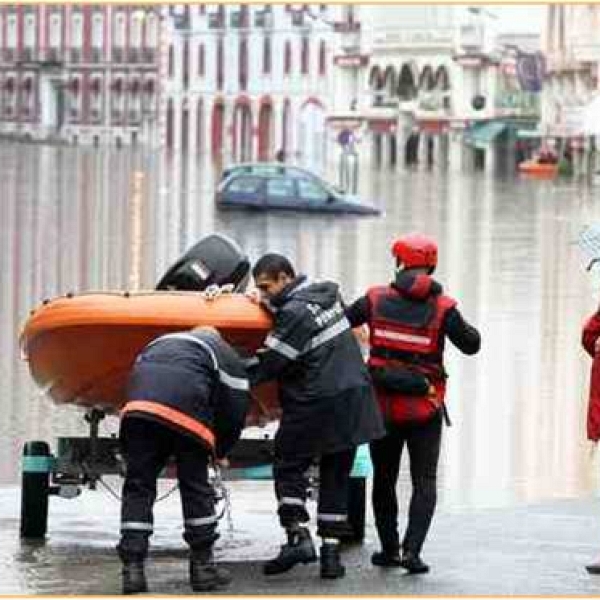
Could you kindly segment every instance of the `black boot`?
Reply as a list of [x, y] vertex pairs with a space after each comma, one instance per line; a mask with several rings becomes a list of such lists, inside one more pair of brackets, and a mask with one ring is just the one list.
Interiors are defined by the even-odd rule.
[[320, 574], [321, 578], [331, 579], [342, 578], [345, 574], [345, 568], [341, 563], [340, 559], [339, 544], [324, 542], [321, 547], [320, 556], [320, 561], [321, 567]]
[[381, 567], [401, 567], [401, 561], [399, 551], [397, 548], [383, 548], [382, 551], [376, 552], [371, 556], [371, 561], [373, 565]]
[[304, 527], [295, 527], [287, 530], [288, 542], [282, 546], [278, 556], [264, 564], [263, 571], [265, 575], [275, 575], [285, 572], [289, 570], [299, 563], [305, 564], [315, 562], [317, 558], [315, 549], [308, 529]]
[[128, 594], [143, 593], [148, 591], [147, 581], [145, 575], [143, 561], [135, 561], [133, 562], [124, 562], [122, 570], [122, 593], [128, 595]]
[[403, 551], [402, 556], [400, 560], [400, 566], [408, 570], [410, 574], [423, 574], [429, 572], [430, 569], [428, 565], [422, 561], [419, 555], [410, 551]]
[[192, 551], [189, 568], [190, 578], [190, 584], [193, 591], [197, 592], [210, 591], [222, 586], [228, 585], [231, 581], [230, 573], [226, 569], [216, 566], [213, 560], [212, 550], [208, 549]]

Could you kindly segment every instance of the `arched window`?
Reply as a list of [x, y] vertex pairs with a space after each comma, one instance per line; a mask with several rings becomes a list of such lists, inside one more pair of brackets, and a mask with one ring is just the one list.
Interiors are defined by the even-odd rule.
[[301, 44], [301, 72], [304, 76], [309, 73], [309, 41], [307, 37], [303, 37]]
[[326, 42], [323, 40], [321, 40], [319, 50], [319, 75], [323, 76], [326, 75]]
[[271, 37], [265, 36], [263, 43], [263, 74], [270, 74], [272, 65], [271, 52]]
[[290, 75], [292, 66], [292, 56], [291, 43], [289, 40], [285, 42], [284, 57], [284, 75]]

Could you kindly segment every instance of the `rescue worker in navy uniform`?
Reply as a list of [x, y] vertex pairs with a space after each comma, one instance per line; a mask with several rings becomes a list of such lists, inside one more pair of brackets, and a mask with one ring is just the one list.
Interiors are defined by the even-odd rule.
[[120, 440], [127, 469], [123, 488], [121, 516], [121, 539], [117, 547], [123, 566], [123, 594], [147, 592], [144, 565], [153, 528], [153, 505], [156, 497], [158, 476], [171, 456], [175, 458], [184, 519], [184, 539], [190, 547], [190, 583], [193, 591], [207, 591], [230, 582], [229, 573], [213, 563], [212, 547], [218, 536], [214, 491], [208, 481], [208, 465], [211, 457], [224, 458], [241, 435], [249, 402], [249, 384], [245, 367], [237, 354], [215, 329], [202, 327], [190, 331], [165, 335], [156, 339], [144, 348], [136, 360], [128, 381], [127, 400], [122, 412]]
[[[456, 307], [456, 301], [443, 294], [442, 286], [431, 277], [437, 263], [437, 245], [433, 239], [419, 234], [410, 234], [397, 240], [391, 249], [396, 262], [395, 280], [389, 285], [372, 288], [346, 310], [347, 318], [353, 327], [368, 323], [370, 340], [369, 366], [376, 393], [387, 428], [387, 436], [371, 443], [370, 448], [374, 471], [372, 494], [372, 505], [382, 550], [372, 555], [372, 564], [383, 567], [403, 567], [411, 573], [426, 573], [430, 569], [419, 556], [435, 510], [437, 491], [437, 468], [440, 448], [443, 416], [447, 418], [444, 402], [446, 375], [443, 364], [444, 341], [446, 337], [464, 354], [476, 354], [480, 347], [480, 336], [477, 330], [465, 321]], [[412, 490], [407, 527], [401, 546], [398, 531], [398, 506], [396, 492], [402, 450], [406, 443], [409, 455]]]
[[319, 490], [317, 532], [323, 541], [320, 553], [320, 576], [333, 579], [344, 576], [345, 570], [340, 560], [338, 540], [348, 533], [347, 508], [349, 478], [357, 446], [383, 435], [384, 428], [373, 393], [367, 369], [358, 344], [345, 317], [338, 286], [332, 282], [312, 283], [303, 276], [297, 277], [290, 261], [278, 254], [266, 254], [254, 265], [253, 276], [265, 304], [274, 314], [274, 326], [249, 371], [252, 384], [270, 380], [278, 380], [282, 416], [275, 440], [274, 479], [280, 522], [287, 533], [287, 542], [275, 558], [265, 563], [264, 574], [273, 575], [287, 571], [297, 564], [317, 561], [316, 553], [308, 528], [304, 525], [310, 519], [305, 506], [308, 485], [304, 474], [315, 460], [319, 459]]

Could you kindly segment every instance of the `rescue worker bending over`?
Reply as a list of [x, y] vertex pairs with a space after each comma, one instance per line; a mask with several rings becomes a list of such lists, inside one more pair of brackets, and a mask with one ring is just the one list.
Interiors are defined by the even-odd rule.
[[123, 566], [123, 594], [147, 592], [144, 565], [153, 528], [153, 506], [157, 491], [157, 478], [171, 456], [175, 458], [184, 519], [184, 539], [190, 547], [190, 583], [193, 591], [207, 591], [230, 582], [229, 573], [213, 564], [212, 546], [218, 537], [214, 492], [208, 481], [208, 464], [211, 457], [224, 458], [241, 435], [249, 402], [249, 386], [245, 367], [236, 353], [213, 328], [197, 328], [187, 332], [169, 334], [158, 338], [145, 347], [136, 360], [128, 381], [127, 400], [122, 412], [120, 440], [127, 469], [123, 488], [121, 516], [121, 539], [117, 547]]
[[[442, 293], [442, 286], [430, 277], [437, 264], [437, 244], [425, 235], [413, 234], [397, 239], [391, 251], [396, 260], [395, 280], [389, 285], [374, 287], [347, 309], [346, 314], [353, 327], [367, 323], [370, 330], [370, 349], [369, 366], [380, 407], [386, 423], [387, 436], [371, 443], [370, 449], [374, 470], [372, 501], [376, 525], [382, 550], [372, 555], [372, 564], [384, 567], [403, 567], [411, 573], [425, 573], [430, 569], [419, 556], [435, 510], [437, 490], [436, 482], [444, 406], [446, 375], [443, 364], [444, 341], [446, 337], [465, 354], [475, 354], [480, 348], [480, 334], [462, 318], [454, 300]], [[406, 443], [409, 453], [412, 490], [407, 527], [402, 544], [401, 557], [398, 530], [398, 506], [396, 492], [402, 450]]]
[[315, 459], [320, 459], [320, 482], [317, 519], [318, 534], [323, 540], [320, 557], [321, 578], [340, 578], [346, 573], [339, 556], [339, 539], [348, 532], [347, 509], [349, 479], [357, 445], [384, 435], [384, 429], [361, 352], [344, 313], [337, 285], [331, 282], [311, 283], [304, 276], [296, 277], [293, 267], [285, 257], [277, 254], [266, 254], [256, 264], [253, 270], [254, 279], [267, 307], [273, 312], [274, 326], [249, 371], [252, 384], [274, 379], [278, 380], [282, 415], [275, 441], [274, 478], [280, 523], [287, 533], [287, 540], [277, 557], [265, 563], [264, 574], [273, 575], [287, 571], [297, 564], [316, 562], [316, 553], [308, 528], [303, 525], [310, 519], [305, 506], [307, 496], [307, 484], [305, 473]]

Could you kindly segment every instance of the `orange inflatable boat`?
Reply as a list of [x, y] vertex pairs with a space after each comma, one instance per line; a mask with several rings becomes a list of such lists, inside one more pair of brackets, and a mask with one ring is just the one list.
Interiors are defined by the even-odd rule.
[[524, 161], [518, 165], [519, 172], [529, 175], [543, 177], [552, 177], [556, 176], [558, 168], [558, 164], [542, 163], [531, 161]]
[[[33, 311], [25, 325], [20, 339], [23, 356], [28, 362], [33, 380], [58, 404], [73, 404], [88, 408], [100, 408], [109, 412], [117, 411], [123, 403], [126, 378], [137, 354], [149, 341], [160, 335], [201, 325], [212, 325], [235, 347], [251, 352], [259, 348], [271, 326], [271, 319], [267, 312], [242, 294], [222, 294], [213, 299], [197, 292], [159, 291], [134, 293], [90, 293], [59, 298], [46, 302]], [[257, 388], [248, 424], [278, 418], [273, 385]]]

